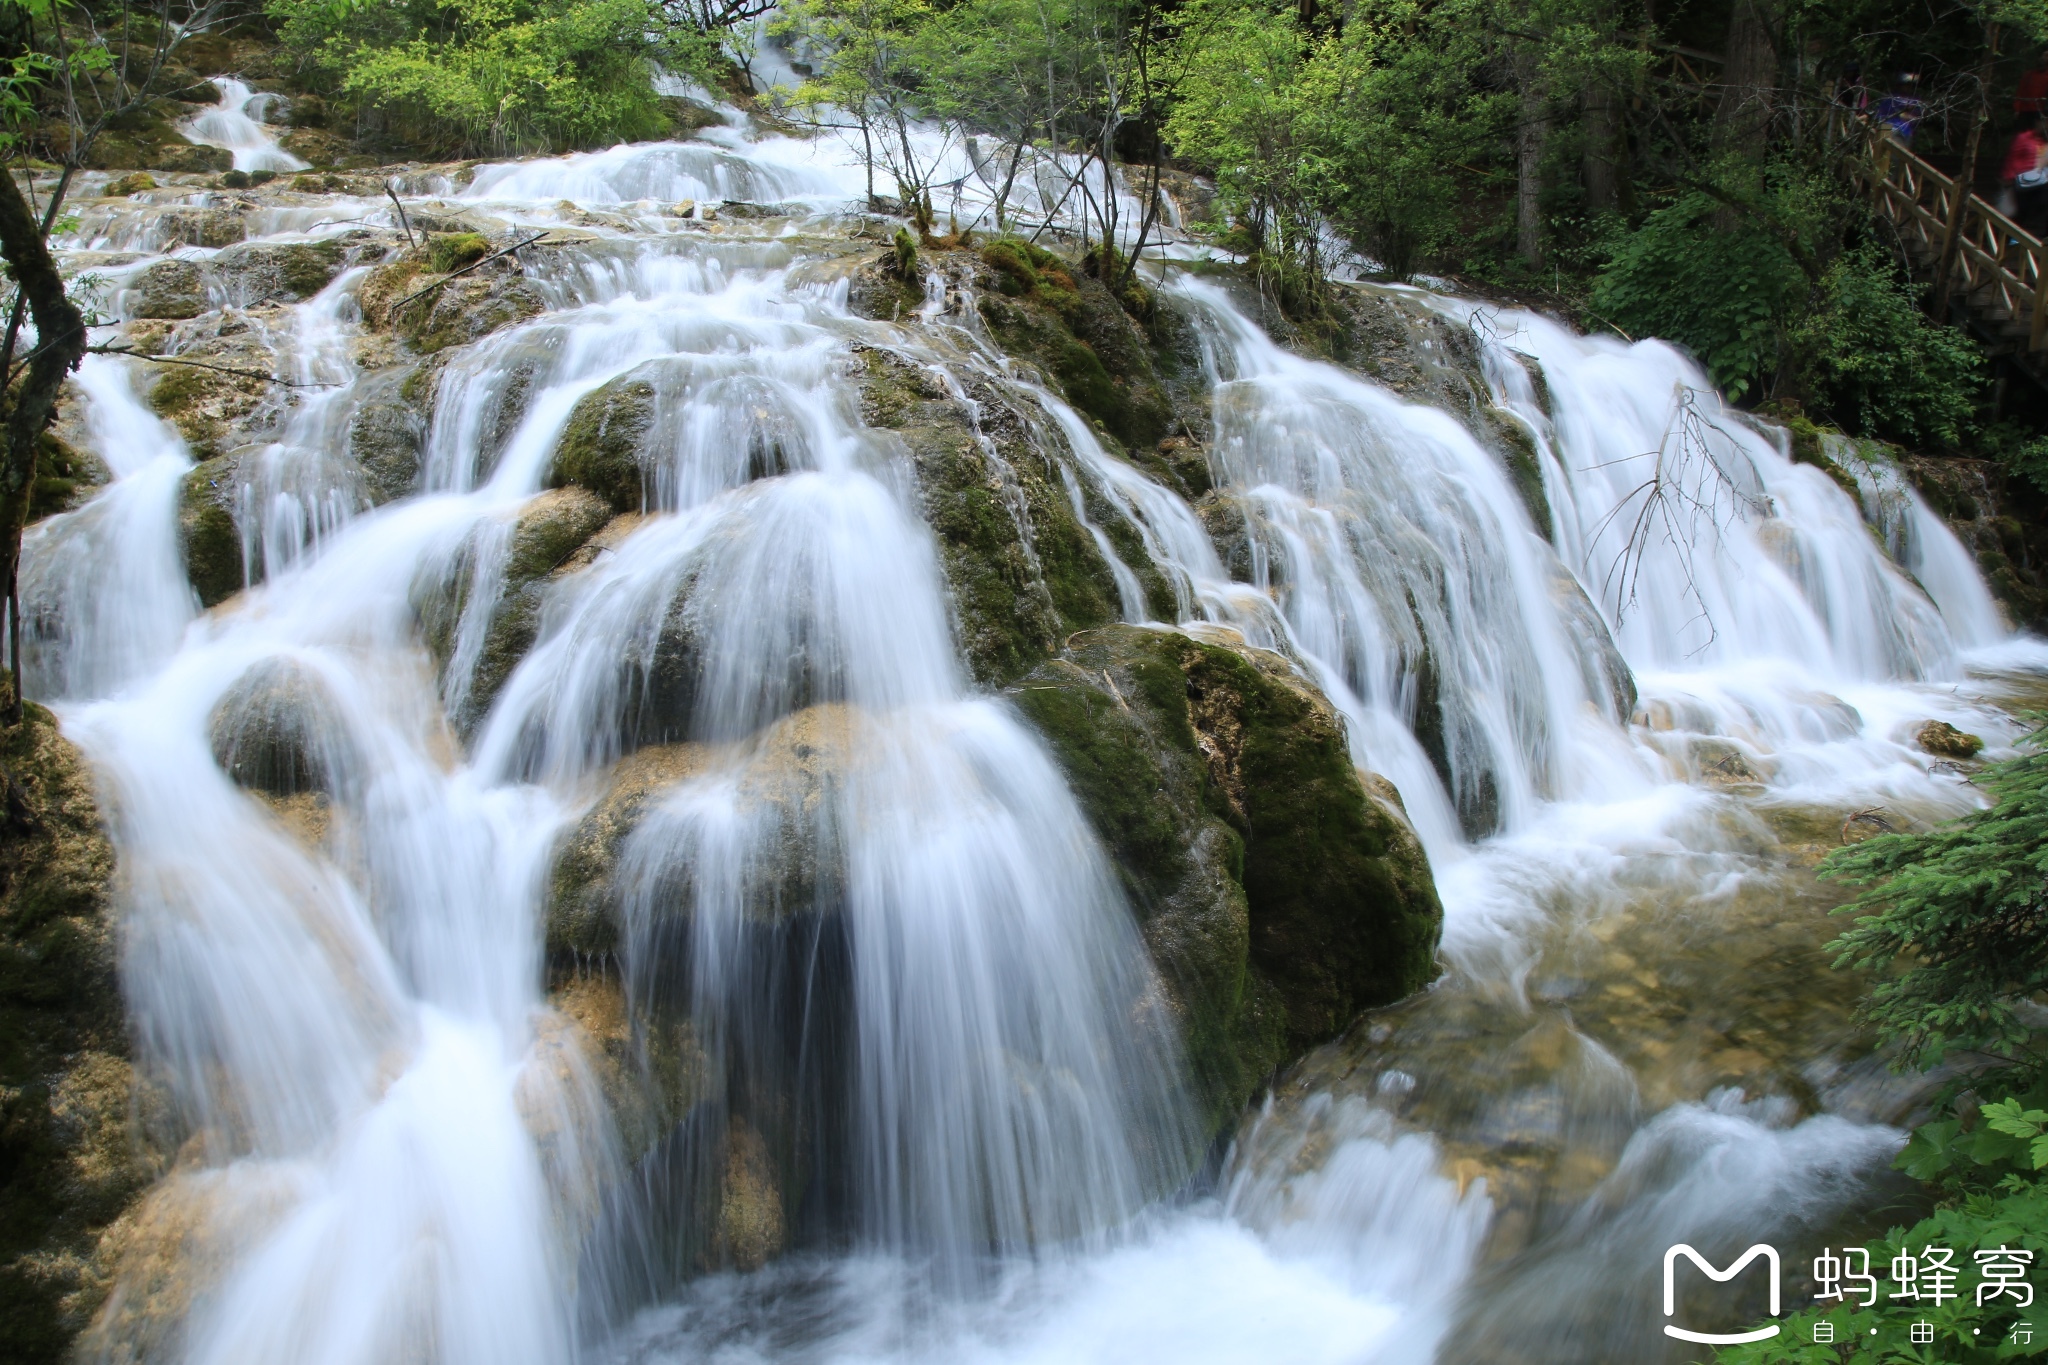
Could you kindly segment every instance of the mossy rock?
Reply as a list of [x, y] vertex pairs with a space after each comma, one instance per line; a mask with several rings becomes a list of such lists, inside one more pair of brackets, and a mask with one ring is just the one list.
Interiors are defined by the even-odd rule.
[[726, 126], [727, 117], [715, 108], [699, 101], [677, 96], [660, 97], [658, 102], [671, 127], [673, 137], [687, 138], [708, 127]]
[[211, 248], [227, 247], [246, 239], [247, 226], [242, 214], [226, 209], [172, 211], [161, 214], [157, 222], [166, 234], [165, 251], [180, 246]]
[[1548, 541], [1552, 535], [1552, 514], [1544, 483], [1540, 456], [1534, 437], [1518, 418], [1504, 410], [1489, 406], [1481, 410], [1489, 445], [1500, 458], [1536, 532]]
[[1058, 470], [1033, 441], [1011, 398], [986, 381], [975, 380], [963, 404], [920, 367], [881, 350], [856, 347], [862, 366], [862, 415], [866, 424], [901, 438], [915, 467], [923, 516], [937, 539], [964, 653], [978, 680], [1000, 686], [1052, 655], [1066, 634], [1115, 619], [1119, 603], [1114, 577], [1074, 512]]
[[[558, 854], [550, 883], [546, 943], [559, 964], [614, 953], [623, 941], [621, 859], [628, 840], [660, 798], [682, 782], [710, 770], [714, 763], [735, 780], [735, 799], [767, 838], [754, 852], [746, 910], [748, 921], [770, 927], [803, 915], [837, 913], [837, 888], [846, 884], [845, 851], [833, 837], [832, 822], [819, 817], [832, 806], [834, 785], [860, 762], [867, 735], [859, 711], [832, 702], [790, 712], [740, 747], [671, 742], [639, 748], [613, 765], [603, 795], [572, 831]], [[657, 895], [667, 921], [639, 927], [647, 937], [636, 945], [642, 968], [651, 968], [688, 943], [687, 894]], [[682, 864], [667, 871], [686, 879], [691, 870]]]
[[211, 608], [243, 589], [245, 574], [242, 540], [235, 509], [239, 498], [239, 470], [234, 456], [221, 456], [202, 462], [186, 475], [181, 486], [178, 508], [178, 535], [186, 574], [202, 605]]
[[156, 189], [158, 185], [156, 180], [146, 172], [135, 172], [112, 179], [102, 192], [107, 197], [126, 197], [134, 194]]
[[0, 733], [0, 938], [0, 1358], [29, 1365], [52, 1365], [70, 1358], [71, 1343], [104, 1301], [109, 1274], [98, 1253], [102, 1236], [139, 1197], [164, 1164], [144, 1138], [117, 973], [113, 851], [104, 833], [88, 768], [47, 711], [30, 703], [21, 724]]
[[467, 732], [484, 718], [503, 686], [534, 643], [547, 593], [562, 576], [585, 567], [594, 555], [578, 556], [609, 524], [633, 520], [615, 516], [609, 504], [586, 489], [570, 487], [541, 493], [523, 507], [509, 531], [497, 597], [483, 605], [470, 601], [476, 546], [472, 542], [437, 592], [416, 602], [427, 647], [444, 672], [454, 666], [457, 640], [466, 615], [473, 610], [487, 611], [481, 645], [467, 680], [449, 679], [450, 695], [460, 697], [451, 717], [458, 729]]
[[231, 170], [233, 165], [232, 153], [222, 148], [166, 140], [142, 158], [147, 169], [176, 173], [215, 174]]
[[1973, 760], [1985, 746], [1983, 740], [1975, 734], [1964, 732], [1945, 722], [1928, 720], [1915, 730], [1914, 743], [1923, 751], [1940, 758], [1955, 760]]
[[1827, 453], [1826, 437], [1834, 433], [1817, 425], [1802, 414], [1794, 412], [1782, 420], [1788, 434], [1789, 451], [1793, 461], [1819, 469], [1853, 498], [1860, 502], [1861, 490], [1853, 474]]
[[1431, 981], [1442, 914], [1422, 849], [1400, 814], [1366, 791], [1335, 711], [1280, 659], [1227, 638], [1112, 625], [1076, 636], [1068, 650], [1012, 687], [1008, 694], [1053, 750], [1137, 906], [1148, 943], [1179, 1008], [1196, 1082], [1208, 1117], [1219, 1128], [1230, 1121], [1263, 1078], [1292, 1057], [1341, 1031], [1362, 1010], [1399, 999]]
[[149, 266], [136, 278], [135, 287], [141, 298], [132, 311], [134, 317], [144, 319], [187, 320], [210, 310], [212, 305], [207, 292], [204, 273], [197, 264], [183, 260], [165, 260]]
[[461, 277], [450, 278], [432, 268], [430, 246], [416, 246], [370, 271], [357, 288], [358, 305], [367, 328], [399, 334], [425, 355], [472, 342], [497, 330], [536, 316], [547, 309], [546, 300], [523, 278], [520, 266], [511, 258], [501, 257]]
[[980, 260], [991, 268], [997, 288], [981, 294], [977, 307], [991, 335], [1007, 354], [1037, 364], [1075, 407], [1098, 421], [1115, 439], [1132, 448], [1150, 448], [1167, 435], [1175, 420], [1172, 405], [1156, 371], [1152, 350], [1121, 302], [1104, 285], [1069, 263], [1027, 243], [1006, 238], [983, 249]]
[[548, 480], [552, 486], [577, 485], [601, 496], [620, 512], [641, 510], [646, 495], [646, 471], [642, 461], [643, 445], [653, 426], [658, 391], [650, 381], [630, 374], [616, 378], [581, 398], [573, 410], [559, 441]]
[[1991, 591], [2013, 626], [2036, 630], [2048, 629], [2048, 499], [2019, 479], [2010, 478], [1994, 462], [1974, 458], [1917, 456], [1893, 449], [1892, 458], [1933, 509], [1946, 520], [1963, 545], [1972, 553]]
[[296, 302], [313, 297], [327, 287], [343, 269], [375, 241], [373, 235], [363, 231], [310, 243], [236, 245], [220, 252], [209, 265], [213, 276], [221, 283], [233, 306], [245, 308], [273, 302]]
[[272, 796], [289, 797], [308, 791], [332, 795], [337, 776], [347, 767], [336, 704], [320, 678], [289, 659], [272, 659], [250, 669], [218, 700], [209, 717], [209, 730], [215, 761], [239, 787]]
[[470, 265], [488, 255], [491, 250], [491, 243], [480, 234], [471, 231], [435, 235], [429, 239], [427, 268], [432, 272], [446, 274]]
[[542, 493], [525, 506], [513, 528], [501, 593], [493, 612], [459, 721], [466, 727], [480, 721], [535, 640], [546, 595], [557, 570], [614, 518], [610, 504], [586, 490], [572, 487]]
[[415, 380], [421, 367], [412, 367], [363, 377], [358, 384], [359, 399], [348, 423], [348, 449], [361, 473], [364, 490], [373, 505], [381, 505], [419, 490], [428, 424]]
[[35, 482], [32, 486], [29, 519], [30, 523], [79, 507], [112, 478], [111, 472], [97, 455], [72, 445], [52, 431], [45, 431], [39, 439]]
[[158, 364], [145, 400], [153, 412], [169, 421], [202, 461], [221, 455], [232, 443], [229, 436], [272, 395], [277, 386], [268, 376], [274, 374], [275, 356], [259, 336], [245, 327], [227, 334], [179, 341], [175, 355], [194, 364]]
[[282, 133], [278, 140], [281, 149], [316, 167], [337, 166], [351, 160], [356, 154], [356, 147], [349, 139], [329, 129], [309, 126], [292, 128]]

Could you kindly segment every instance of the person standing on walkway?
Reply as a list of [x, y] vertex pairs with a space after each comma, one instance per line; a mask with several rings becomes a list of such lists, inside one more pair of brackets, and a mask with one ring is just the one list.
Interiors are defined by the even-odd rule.
[[[2011, 216], [2024, 230], [2039, 236], [2048, 220], [2048, 138], [2043, 135], [2043, 117], [2039, 112], [2021, 115], [2021, 126], [2011, 144], [2001, 171], [2001, 185], [2010, 192]], [[2001, 207], [2007, 196], [2001, 194]]]
[[1925, 112], [1925, 103], [1920, 97], [1917, 73], [1905, 72], [1898, 75], [1891, 93], [1876, 102], [1872, 112], [1877, 121], [1892, 132], [1900, 142], [1910, 147], [1915, 129]]

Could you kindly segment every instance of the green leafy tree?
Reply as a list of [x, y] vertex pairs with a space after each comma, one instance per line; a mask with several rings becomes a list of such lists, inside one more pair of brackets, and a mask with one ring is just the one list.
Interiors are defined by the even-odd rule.
[[705, 77], [716, 62], [717, 37], [645, 0], [271, 0], [269, 11], [290, 46], [334, 84], [333, 88], [403, 143], [446, 151], [503, 154], [589, 146], [664, 135], [670, 127], [653, 84], [657, 68]]

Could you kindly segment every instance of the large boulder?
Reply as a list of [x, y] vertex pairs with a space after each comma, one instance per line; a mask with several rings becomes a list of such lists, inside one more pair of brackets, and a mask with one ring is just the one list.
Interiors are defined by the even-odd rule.
[[135, 282], [138, 299], [130, 311], [135, 318], [179, 320], [191, 319], [213, 307], [206, 289], [204, 274], [196, 264], [182, 260], [167, 260], [156, 263], [140, 273]]
[[555, 485], [576, 485], [603, 498], [620, 513], [642, 510], [648, 478], [642, 462], [642, 446], [654, 423], [657, 393], [652, 382], [633, 373], [606, 383], [583, 397], [572, 411], [557, 448], [549, 479]]
[[30, 703], [21, 724], [0, 734], [0, 1028], [0, 1308], [0, 1358], [29, 1365], [68, 1359], [70, 1342], [99, 1309], [110, 1276], [101, 1240], [164, 1166], [145, 1138], [116, 971], [113, 851], [103, 831], [87, 766], [47, 711]]
[[208, 719], [214, 758], [231, 779], [245, 790], [287, 798], [304, 792], [331, 794], [349, 759], [334, 700], [317, 675], [289, 659], [277, 657], [248, 670], [215, 705]]
[[1112, 626], [1077, 635], [1061, 655], [1024, 677], [1007, 693], [1051, 747], [1125, 881], [1152, 953], [1177, 1004], [1199, 1094], [1214, 1128], [1229, 1123], [1263, 1078], [1290, 1058], [1342, 1031], [1360, 1011], [1399, 999], [1431, 981], [1442, 914], [1424, 853], [1381, 780], [1367, 781], [1352, 764], [1341, 719], [1281, 656], [1248, 648], [1227, 631], [1195, 635], [1155, 628]]

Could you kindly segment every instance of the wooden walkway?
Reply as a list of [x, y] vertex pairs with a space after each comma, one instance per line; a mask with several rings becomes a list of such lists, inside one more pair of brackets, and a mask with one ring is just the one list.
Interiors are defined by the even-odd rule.
[[1864, 184], [1876, 206], [1896, 227], [1916, 273], [1931, 280], [1953, 245], [1950, 305], [1978, 330], [1993, 355], [2010, 355], [2038, 375], [2048, 371], [2048, 247], [1974, 193], [1959, 197], [1959, 183], [1916, 155], [1880, 125], [1865, 124], [1869, 155], [1858, 159]]

